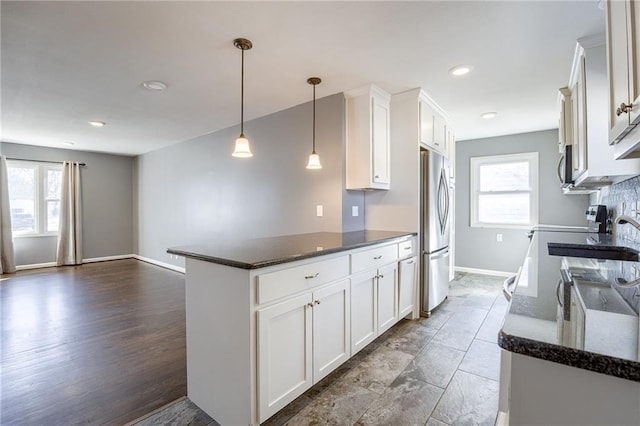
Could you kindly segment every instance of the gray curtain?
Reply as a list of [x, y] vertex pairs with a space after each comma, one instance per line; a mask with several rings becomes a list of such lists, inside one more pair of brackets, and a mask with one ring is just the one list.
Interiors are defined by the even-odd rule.
[[7, 166], [6, 157], [2, 156], [0, 159], [0, 274], [8, 273], [12, 273], [16, 271], [16, 267], [14, 255], [14, 250], [12, 236], [12, 228], [10, 210], [10, 205], [7, 175]]
[[80, 165], [78, 162], [64, 161], [63, 166], [61, 203], [60, 206], [57, 257], [57, 266], [81, 264], [83, 259], [82, 244], [82, 227], [81, 194]]

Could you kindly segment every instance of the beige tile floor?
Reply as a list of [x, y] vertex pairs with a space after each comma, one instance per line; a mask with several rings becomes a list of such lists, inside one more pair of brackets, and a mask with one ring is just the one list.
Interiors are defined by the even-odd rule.
[[[264, 425], [428, 425], [494, 425], [498, 404], [499, 352], [497, 336], [507, 304], [500, 292], [503, 279], [475, 274], [458, 274], [451, 283], [449, 297], [430, 317], [413, 321], [403, 320], [324, 379], [267, 421]], [[186, 398], [138, 422], [137, 426], [168, 424], [212, 425], [216, 423]]]

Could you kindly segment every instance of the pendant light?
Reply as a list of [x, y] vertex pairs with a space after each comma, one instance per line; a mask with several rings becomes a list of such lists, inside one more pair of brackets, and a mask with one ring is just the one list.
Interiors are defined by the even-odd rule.
[[309, 156], [308, 163], [306, 167], [308, 169], [321, 169], [322, 167], [319, 156], [315, 150], [315, 139], [316, 105], [316, 85], [321, 84], [321, 79], [317, 77], [312, 77], [307, 80], [307, 83], [313, 85], [313, 127], [312, 152]]
[[252, 48], [252, 43], [250, 40], [243, 38], [238, 38], [234, 40], [234, 46], [242, 51], [241, 80], [241, 131], [239, 136], [235, 142], [235, 149], [231, 156], [242, 158], [248, 158], [253, 156], [250, 147], [249, 142], [243, 132], [243, 116], [244, 84], [244, 51]]

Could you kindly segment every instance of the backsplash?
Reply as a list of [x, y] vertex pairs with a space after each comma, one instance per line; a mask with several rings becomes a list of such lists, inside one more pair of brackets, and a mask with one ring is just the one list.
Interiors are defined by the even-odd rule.
[[[612, 220], [621, 213], [640, 220], [640, 175], [603, 189], [589, 201], [593, 204], [605, 204]], [[617, 262], [607, 261], [614, 265], [607, 269], [608, 278], [610, 282], [617, 279], [631, 282], [640, 278], [640, 271], [634, 262]], [[614, 225], [613, 231], [618, 244], [632, 247], [640, 251], [640, 231], [629, 224], [621, 225]], [[623, 297], [636, 312], [640, 312], [640, 287], [625, 288], [618, 286], [612, 286]]]
[[[638, 176], [608, 187], [604, 187], [597, 195], [592, 196], [591, 204], [602, 204], [606, 205], [613, 221], [617, 215], [624, 214], [633, 218], [640, 217], [640, 176]], [[640, 249], [640, 232], [631, 225], [627, 224], [625, 225], [615, 225], [613, 230], [617, 240], [631, 246]]]

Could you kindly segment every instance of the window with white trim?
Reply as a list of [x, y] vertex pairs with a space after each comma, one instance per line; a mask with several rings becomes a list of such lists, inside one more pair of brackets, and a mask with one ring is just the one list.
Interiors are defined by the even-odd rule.
[[470, 166], [471, 182], [471, 227], [527, 228], [537, 223], [538, 217], [538, 152], [480, 157], [472, 157]]
[[62, 174], [62, 165], [47, 163], [19, 161], [7, 161], [8, 184], [13, 236], [22, 236], [49, 235], [57, 233], [58, 229], [61, 190]]

